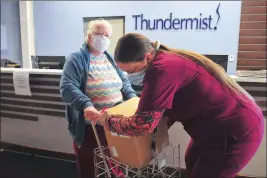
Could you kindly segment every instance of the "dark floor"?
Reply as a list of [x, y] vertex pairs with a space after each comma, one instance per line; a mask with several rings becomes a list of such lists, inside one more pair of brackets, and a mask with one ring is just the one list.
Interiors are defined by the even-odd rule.
[[[0, 178], [78, 178], [77, 173], [76, 166], [75, 162], [66, 161], [35, 156], [24, 154], [8, 151], [4, 151], [0, 152]], [[182, 178], [187, 178], [185, 171], [182, 171]], [[244, 176], [238, 176], [238, 178], [249, 178]]]
[[66, 161], [52, 159], [39, 157], [28, 155], [17, 153], [7, 151], [4, 151], [0, 152], [0, 177], [3, 178], [78, 178], [77, 176], [77, 172], [75, 163]]

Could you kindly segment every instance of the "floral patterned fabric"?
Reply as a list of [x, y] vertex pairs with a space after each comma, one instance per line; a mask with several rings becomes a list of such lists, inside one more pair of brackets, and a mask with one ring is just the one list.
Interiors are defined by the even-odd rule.
[[135, 115], [130, 117], [126, 117], [119, 115], [113, 115], [109, 117], [106, 121], [106, 125], [107, 125], [110, 131], [115, 132], [122, 135], [133, 136], [142, 136], [151, 133], [157, 126], [160, 120], [163, 116], [164, 110], [161, 110], [157, 111], [153, 111], [138, 113]]

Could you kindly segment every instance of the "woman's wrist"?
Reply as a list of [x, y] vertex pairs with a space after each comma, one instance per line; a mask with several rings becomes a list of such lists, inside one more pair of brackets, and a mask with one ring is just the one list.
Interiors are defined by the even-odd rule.
[[102, 113], [100, 119], [99, 117], [99, 121], [100, 125], [105, 126], [108, 121], [108, 120], [110, 116], [109, 112], [107, 110]]

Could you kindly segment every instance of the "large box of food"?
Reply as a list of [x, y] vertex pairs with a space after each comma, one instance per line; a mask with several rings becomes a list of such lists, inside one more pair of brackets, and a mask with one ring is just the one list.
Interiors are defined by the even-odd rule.
[[[141, 168], [145, 165], [149, 163], [153, 158], [155, 156], [162, 152], [164, 148], [169, 145], [169, 139], [167, 126], [166, 119], [162, 118], [158, 126], [154, 132], [150, 134], [146, 134], [145, 136], [131, 137], [117, 134], [112, 132], [105, 128], [105, 132], [108, 144], [112, 157], [116, 160], [124, 164], [137, 168]], [[125, 116], [130, 116], [134, 115], [137, 109], [139, 101], [138, 96], [107, 110], [111, 114], [117, 115], [117, 114]], [[152, 149], [152, 141], [154, 140], [153, 144], [155, 149]]]

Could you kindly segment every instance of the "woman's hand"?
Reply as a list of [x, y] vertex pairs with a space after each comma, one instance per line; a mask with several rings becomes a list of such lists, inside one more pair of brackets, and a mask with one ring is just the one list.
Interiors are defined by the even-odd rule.
[[88, 108], [84, 109], [84, 117], [88, 120], [92, 122], [93, 122], [99, 118], [101, 114], [99, 111], [98, 111], [93, 107], [86, 107]]
[[105, 125], [105, 121], [106, 119], [109, 115], [107, 111], [105, 111], [102, 113], [98, 111], [93, 107], [89, 107], [85, 109], [84, 112], [84, 116], [87, 120], [91, 121], [94, 126], [98, 121], [99, 124], [103, 126]]

